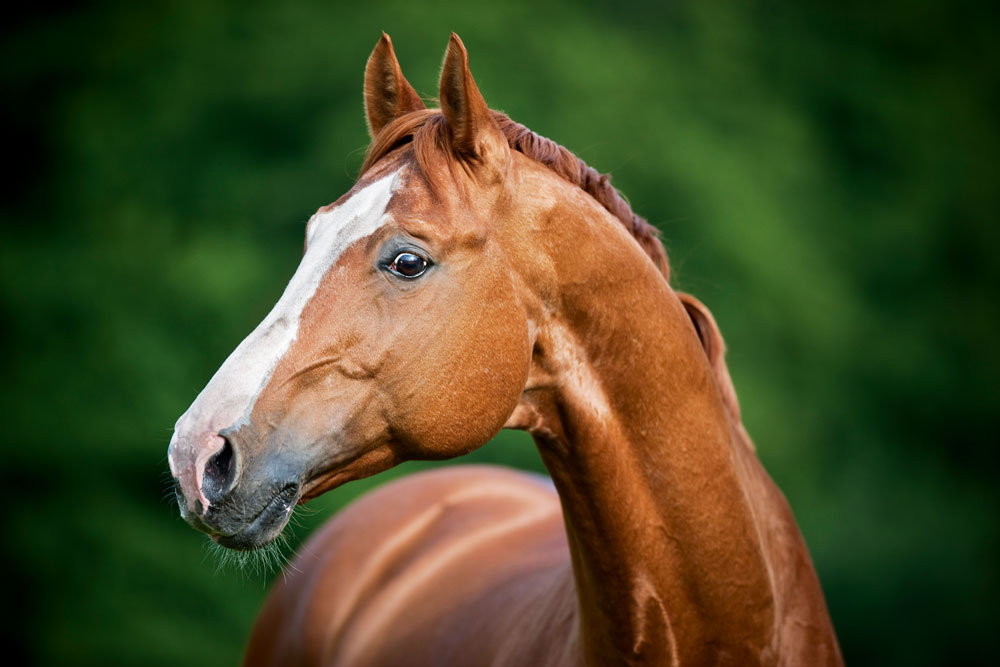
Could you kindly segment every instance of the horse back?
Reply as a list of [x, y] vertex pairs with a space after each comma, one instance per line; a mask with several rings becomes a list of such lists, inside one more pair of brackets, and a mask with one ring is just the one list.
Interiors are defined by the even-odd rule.
[[564, 664], [576, 662], [574, 653], [577, 609], [568, 549], [558, 497], [549, 482], [537, 476], [489, 466], [454, 466], [408, 476], [367, 494], [333, 518], [307, 542], [273, 588], [251, 634], [245, 665], [323, 665]]

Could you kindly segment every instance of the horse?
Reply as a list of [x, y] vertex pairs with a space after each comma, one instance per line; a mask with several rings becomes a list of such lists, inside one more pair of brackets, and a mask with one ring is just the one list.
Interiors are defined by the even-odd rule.
[[365, 495], [316, 532], [272, 590], [253, 628], [245, 656], [246, 665], [841, 665], [841, 654], [811, 558], [785, 498], [762, 467], [743, 426], [717, 323], [701, 301], [670, 288], [668, 260], [655, 228], [635, 213], [605, 177], [560, 146], [488, 107], [471, 73], [465, 45], [452, 33], [440, 77], [439, 109], [428, 109], [403, 75], [388, 35], [381, 36], [365, 68], [364, 102], [371, 143], [355, 186], [307, 222], [303, 259], [272, 311], [227, 359], [177, 423], [167, 452], [182, 517], [224, 548], [257, 550], [279, 536], [295, 506], [344, 483], [376, 474], [406, 460], [452, 459], [480, 447], [505, 427], [531, 434], [551, 479], [493, 466], [453, 466], [408, 476]]

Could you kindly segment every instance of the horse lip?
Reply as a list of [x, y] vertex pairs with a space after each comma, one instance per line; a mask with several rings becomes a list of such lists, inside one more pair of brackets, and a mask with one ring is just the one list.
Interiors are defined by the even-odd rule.
[[[226, 534], [215, 532], [209, 537], [222, 546], [237, 550], [252, 550], [261, 546], [275, 537], [286, 522], [296, 504], [297, 497], [300, 489], [300, 484], [294, 483], [285, 486], [275, 493], [262, 507], [258, 513], [235, 532]], [[271, 535], [265, 540], [259, 540], [261, 536], [270, 532], [276, 527], [280, 528]]]

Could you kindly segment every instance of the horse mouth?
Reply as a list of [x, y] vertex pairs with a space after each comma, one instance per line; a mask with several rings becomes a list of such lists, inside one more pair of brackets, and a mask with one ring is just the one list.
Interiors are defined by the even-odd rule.
[[293, 484], [284, 487], [268, 500], [259, 512], [234, 534], [215, 534], [210, 537], [218, 544], [232, 550], [248, 551], [260, 548], [276, 538], [287, 523], [295, 506], [300, 488], [299, 484]]

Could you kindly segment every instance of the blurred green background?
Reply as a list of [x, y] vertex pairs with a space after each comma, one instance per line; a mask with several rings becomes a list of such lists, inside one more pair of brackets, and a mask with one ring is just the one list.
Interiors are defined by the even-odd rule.
[[[610, 173], [638, 211], [663, 230], [678, 285], [711, 306], [729, 343], [731, 369], [759, 455], [791, 501], [816, 562], [846, 657], [851, 664], [986, 664], [998, 620], [998, 325], [1000, 82], [996, 13], [987, 3], [890, 1], [879, 3], [450, 3], [58, 3], [6, 8], [0, 50], [4, 101], [0, 126], [7, 166], [0, 216], [0, 331], [2, 335], [4, 648], [15, 664], [234, 664], [266, 589], [268, 576], [217, 568], [202, 539], [179, 519], [166, 491], [166, 449], [173, 423], [226, 356], [271, 308], [298, 262], [307, 216], [349, 189], [367, 143], [360, 92], [364, 62], [383, 28], [393, 36], [405, 73], [419, 91], [433, 97], [449, 30], [459, 32], [470, 51], [473, 70], [488, 102]], [[361, 491], [426, 464], [412, 464], [316, 500], [293, 542]], [[540, 468], [529, 439], [505, 433], [473, 458]]]

